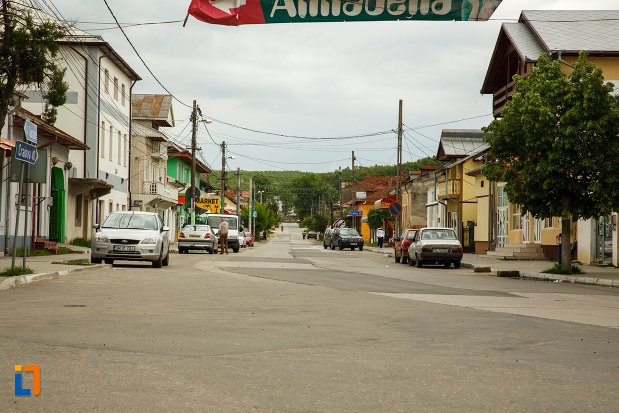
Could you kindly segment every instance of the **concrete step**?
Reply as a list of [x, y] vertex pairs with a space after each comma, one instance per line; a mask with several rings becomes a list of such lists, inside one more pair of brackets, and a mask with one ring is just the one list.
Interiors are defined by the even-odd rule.
[[526, 249], [541, 250], [541, 246], [540, 244], [530, 243], [520, 243], [518, 244], [507, 244], [506, 247], [509, 248], [516, 248], [521, 250]]
[[544, 253], [542, 252], [529, 252], [521, 251], [523, 252], [518, 252], [514, 253], [514, 258], [521, 260], [544, 260], [545, 258]]

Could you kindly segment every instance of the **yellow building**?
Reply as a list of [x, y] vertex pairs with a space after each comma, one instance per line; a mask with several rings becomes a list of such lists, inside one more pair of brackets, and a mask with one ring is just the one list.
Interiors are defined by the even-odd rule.
[[[619, 10], [538, 10], [522, 12], [519, 21], [514, 23], [504, 23], [501, 28], [482, 88], [481, 94], [493, 94], [493, 115], [500, 118], [501, 111], [515, 90], [515, 82], [511, 79], [517, 74], [526, 78], [536, 63], [540, 55], [544, 54], [561, 63], [562, 70], [566, 75], [570, 73], [580, 51], [588, 51], [588, 60], [602, 69], [605, 79], [619, 85], [619, 52], [616, 41], [619, 36], [619, 29], [614, 25], [605, 25], [604, 21], [619, 20]], [[490, 224], [490, 230], [476, 232], [476, 243], [488, 242], [488, 235], [482, 236], [482, 232], [490, 233], [496, 246], [503, 249], [500, 254], [527, 257], [527, 253], [542, 251], [546, 257], [556, 258], [558, 253], [556, 236], [560, 233], [560, 218], [537, 220], [521, 213], [521, 207], [508, 202], [501, 183], [489, 186], [481, 173], [475, 173], [478, 202], [478, 223], [486, 219]], [[574, 223], [572, 234], [573, 256], [584, 263], [597, 262], [611, 262], [617, 266], [618, 249], [616, 225], [611, 224], [618, 219], [616, 213], [610, 216]], [[486, 212], [481, 200], [486, 195], [494, 204], [495, 212]], [[599, 34], [603, 24], [604, 35]], [[482, 182], [486, 183], [485, 188], [480, 187]]]

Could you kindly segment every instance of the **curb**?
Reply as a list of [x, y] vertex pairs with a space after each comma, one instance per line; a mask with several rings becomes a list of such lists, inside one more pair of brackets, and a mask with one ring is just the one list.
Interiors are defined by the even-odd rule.
[[95, 264], [95, 265], [82, 268], [77, 268], [69, 270], [63, 270], [52, 272], [9, 277], [0, 282], [0, 291], [10, 289], [20, 285], [33, 283], [35, 282], [54, 279], [69, 274], [89, 271], [95, 269], [108, 268], [112, 268], [112, 264]]
[[562, 282], [566, 282], [601, 286], [612, 287], [619, 287], [619, 280], [615, 280], [599, 278], [574, 276], [557, 274], [537, 273], [521, 273], [520, 277], [522, 278], [549, 281]]

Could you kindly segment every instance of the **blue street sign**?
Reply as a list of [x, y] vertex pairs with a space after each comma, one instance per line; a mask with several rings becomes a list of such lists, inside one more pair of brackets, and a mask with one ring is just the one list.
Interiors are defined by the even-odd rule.
[[392, 216], [398, 216], [401, 214], [402, 210], [402, 206], [398, 201], [394, 202], [390, 205], [389, 211]]
[[363, 215], [363, 211], [349, 211], [348, 214], [348, 216], [361, 216]]
[[26, 140], [35, 144], [37, 144], [37, 140], [38, 128], [35, 124], [28, 120], [25, 121], [24, 130]]
[[257, 210], [253, 210], [252, 215], [254, 218], [257, 217]]
[[35, 163], [38, 156], [37, 147], [28, 143], [21, 141], [16, 142], [15, 154], [15, 158], [17, 159], [31, 164]]

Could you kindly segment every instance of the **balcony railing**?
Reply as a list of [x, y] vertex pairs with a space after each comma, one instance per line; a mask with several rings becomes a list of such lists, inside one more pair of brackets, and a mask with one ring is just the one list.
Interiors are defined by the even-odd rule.
[[169, 185], [167, 185], [161, 182], [151, 181], [145, 181], [143, 188], [143, 194], [148, 195], [152, 195], [161, 197], [172, 200], [177, 200], [178, 194], [178, 190]]
[[[448, 180], [446, 185], [447, 187], [447, 193], [449, 198], [459, 198], [460, 194], [461, 187], [459, 178], [454, 180]], [[439, 192], [439, 199], [445, 199], [445, 183], [444, 181], [438, 184]]]
[[[494, 92], [493, 97], [493, 116], [498, 117], [502, 110], [505, 105], [516, 91], [516, 82], [511, 80], [507, 85], [500, 89]], [[526, 79], [531, 73], [530, 71], [521, 76]]]
[[168, 158], [167, 151], [167, 146], [162, 144], [158, 142], [154, 142], [151, 149], [151, 156], [155, 158], [163, 159], [167, 159]]

